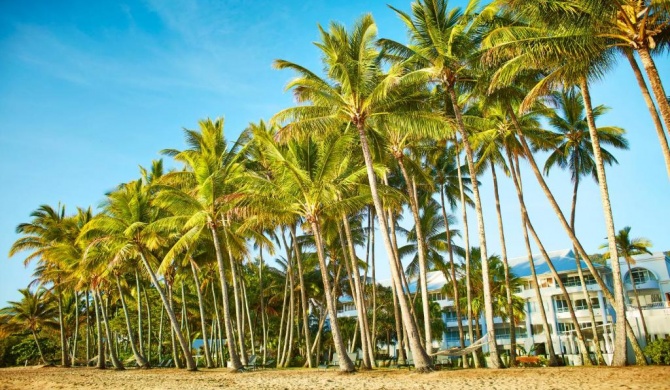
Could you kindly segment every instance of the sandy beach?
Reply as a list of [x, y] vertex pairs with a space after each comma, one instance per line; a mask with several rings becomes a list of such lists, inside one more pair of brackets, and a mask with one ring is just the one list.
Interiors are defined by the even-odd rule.
[[195, 372], [173, 369], [155, 369], [145, 370], [129, 369], [124, 371], [98, 370], [91, 368], [27, 367], [0, 369], [0, 389], [167, 389], [218, 389], [222, 388], [241, 389], [363, 389], [396, 389], [400, 390], [419, 389], [612, 389], [670, 389], [670, 367], [648, 367], [600, 368], [571, 367], [551, 368], [521, 368], [496, 371], [488, 370], [450, 370], [421, 374], [410, 371], [382, 369], [346, 375], [339, 374], [334, 370], [323, 371], [306, 369], [266, 370], [234, 374], [224, 369], [202, 370]]

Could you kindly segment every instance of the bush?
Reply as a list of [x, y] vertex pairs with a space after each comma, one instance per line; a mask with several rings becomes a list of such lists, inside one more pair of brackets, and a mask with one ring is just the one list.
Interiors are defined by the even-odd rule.
[[646, 356], [650, 358], [654, 364], [665, 365], [670, 365], [670, 339], [666, 338], [656, 340], [650, 343], [646, 346], [644, 351]]

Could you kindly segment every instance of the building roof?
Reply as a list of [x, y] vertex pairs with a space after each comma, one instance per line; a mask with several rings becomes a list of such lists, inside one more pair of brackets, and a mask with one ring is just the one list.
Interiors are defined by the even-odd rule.
[[[553, 265], [558, 273], [569, 273], [577, 271], [575, 257], [573, 251], [569, 249], [553, 251], [547, 253]], [[512, 273], [518, 277], [522, 278], [531, 276], [530, 263], [527, 256], [508, 259]], [[552, 273], [544, 258], [541, 254], [533, 254], [533, 260], [537, 275], [548, 274]], [[586, 263], [582, 260], [580, 261], [582, 269], [587, 269]], [[599, 265], [593, 264], [597, 267], [603, 267]]]

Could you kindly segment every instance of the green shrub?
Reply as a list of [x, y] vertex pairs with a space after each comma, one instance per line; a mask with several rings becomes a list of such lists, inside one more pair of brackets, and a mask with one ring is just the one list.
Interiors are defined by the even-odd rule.
[[646, 356], [650, 358], [654, 364], [665, 365], [670, 365], [670, 339], [666, 338], [656, 340], [650, 343], [646, 346], [644, 351]]

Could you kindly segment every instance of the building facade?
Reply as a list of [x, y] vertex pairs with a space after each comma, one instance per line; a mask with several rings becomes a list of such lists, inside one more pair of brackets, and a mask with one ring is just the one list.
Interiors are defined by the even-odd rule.
[[[523, 299], [526, 314], [514, 329], [518, 346], [528, 353], [540, 355], [545, 354], [547, 338], [551, 338], [556, 354], [562, 355], [569, 364], [581, 365], [581, 358], [576, 341], [574, 325], [570, 317], [567, 301], [559, 288], [556, 280], [542, 256], [534, 254], [533, 259], [540, 291], [541, 303], [537, 296], [529, 262], [527, 256], [508, 260], [512, 273], [522, 281], [514, 293], [517, 297]], [[619, 262], [622, 272], [627, 303], [627, 317], [642, 347], [646, 344], [640, 315], [641, 311], [651, 340], [670, 336], [670, 257], [661, 252], [651, 255], [635, 255], [630, 265], [622, 257]], [[584, 262], [580, 262], [588, 296], [584, 294], [574, 254], [571, 250], [548, 252], [550, 259], [567, 291], [589, 351], [594, 352], [592, 322], [586, 299], [590, 300], [594, 313], [598, 337], [603, 355], [609, 364], [613, 350], [615, 311]], [[428, 277], [428, 287], [430, 299], [437, 302], [443, 309], [442, 319], [447, 327], [440, 340], [434, 340], [434, 348], [448, 348], [459, 346], [458, 323], [453, 301], [442, 291], [451, 291], [449, 286], [443, 290], [448, 281], [441, 272], [429, 272]], [[510, 334], [512, 330], [508, 321], [496, 318], [494, 322], [498, 347], [510, 350]], [[595, 265], [595, 270], [612, 290], [612, 274], [609, 262]], [[340, 305], [339, 316], [356, 316], [356, 310], [352, 302], [345, 300]], [[485, 320], [481, 318], [475, 326], [479, 331], [475, 338], [487, 332]], [[540, 311], [541, 304], [544, 307], [550, 332], [545, 332]], [[411, 294], [416, 291], [416, 281], [410, 281], [408, 288]], [[641, 310], [638, 306], [635, 294], [636, 289]], [[470, 343], [466, 332], [466, 346]], [[467, 330], [466, 319], [462, 324]], [[634, 360], [629, 352], [629, 360]]]

